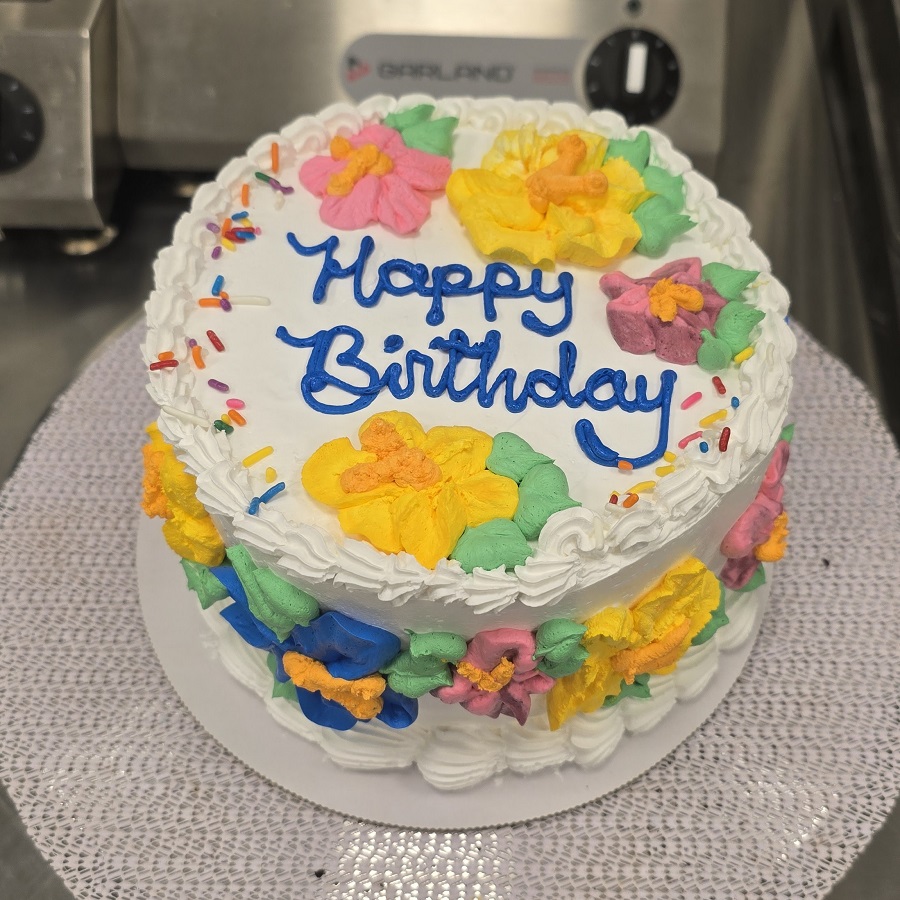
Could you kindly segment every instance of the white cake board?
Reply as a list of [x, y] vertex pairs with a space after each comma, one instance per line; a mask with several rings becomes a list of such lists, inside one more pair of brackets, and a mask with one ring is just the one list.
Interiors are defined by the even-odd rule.
[[486, 828], [552, 815], [588, 803], [640, 776], [674, 749], [708, 718], [738, 677], [755, 642], [767, 603], [757, 603], [752, 634], [739, 648], [720, 654], [717, 674], [696, 699], [678, 702], [659, 724], [644, 734], [625, 733], [612, 755], [595, 770], [571, 764], [526, 776], [507, 771], [469, 789], [451, 792], [440, 791], [428, 784], [414, 767], [401, 770], [360, 771], [337, 766], [318, 747], [276, 723], [258, 697], [227, 671], [210, 648], [210, 631], [203, 619], [196, 595], [188, 590], [178, 558], [165, 544], [158, 521], [142, 518], [138, 528], [137, 569], [142, 612], [154, 649], [172, 685], [193, 715], [216, 740], [252, 769], [300, 797], [345, 815], [387, 825], [428, 830]]

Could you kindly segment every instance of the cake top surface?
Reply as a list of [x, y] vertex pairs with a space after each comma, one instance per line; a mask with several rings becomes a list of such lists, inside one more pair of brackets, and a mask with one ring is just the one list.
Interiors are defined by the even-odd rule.
[[[518, 602], [533, 607], [555, 602], [576, 585], [598, 580], [684, 531], [769, 453], [784, 422], [794, 341], [786, 324], [787, 296], [749, 235], [748, 222], [653, 129], [628, 129], [620, 116], [537, 102], [376, 97], [358, 107], [338, 105], [263, 138], [200, 190], [157, 263], [144, 352], [162, 430], [198, 483], [198, 498], [239, 540], [266, 551], [282, 570], [312, 582], [376, 588], [380, 598], [396, 605], [416, 593], [493, 610]], [[420, 533], [468, 515], [468, 527], [513, 519], [522, 536], [488, 529], [473, 556], [389, 532], [403, 507]], [[487, 545], [508, 548], [498, 567], [480, 565]], [[578, 206], [561, 199], [575, 179], [586, 199]], [[427, 123], [418, 112], [411, 136], [402, 114], [428, 106]], [[585, 155], [598, 163], [584, 176]]]

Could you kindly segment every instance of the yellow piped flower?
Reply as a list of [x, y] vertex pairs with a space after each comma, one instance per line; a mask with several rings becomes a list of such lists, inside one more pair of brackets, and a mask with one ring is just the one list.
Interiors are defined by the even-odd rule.
[[327, 443], [314, 452], [303, 467], [301, 477], [304, 488], [316, 500], [337, 509], [340, 526], [346, 534], [366, 540], [385, 553], [409, 552], [428, 569], [450, 554], [466, 527], [474, 527], [496, 518], [512, 518], [518, 502], [518, 488], [514, 480], [486, 471], [485, 464], [494, 442], [489, 435], [467, 426], [434, 427], [426, 433], [416, 419], [408, 414], [395, 411], [372, 416], [359, 429], [361, 449], [357, 450], [346, 436]]
[[208, 566], [218, 565], [223, 561], [225, 548], [211, 518], [196, 497], [196, 480], [176, 457], [173, 449], [164, 438], [154, 422], [146, 430], [151, 442], [142, 448], [144, 463], [143, 494], [142, 507], [148, 516], [167, 519], [162, 528], [164, 537], [171, 549], [183, 558]]
[[323, 663], [294, 651], [288, 651], [282, 658], [284, 670], [296, 686], [311, 692], [319, 692], [325, 699], [337, 702], [356, 718], [362, 720], [372, 719], [382, 711], [383, 703], [381, 696], [386, 686], [386, 681], [381, 675], [373, 674], [359, 679], [351, 680], [342, 679], [331, 675]]
[[561, 259], [597, 268], [629, 254], [641, 238], [641, 232], [631, 213], [650, 196], [639, 173], [622, 157], [603, 162], [607, 147], [606, 139], [596, 134], [576, 130], [548, 136], [540, 136], [532, 125], [519, 130], [500, 133], [478, 169], [460, 169], [453, 172], [446, 187], [447, 196], [478, 249], [486, 255], [543, 267]]
[[698, 559], [689, 559], [668, 571], [657, 584], [628, 608], [614, 607], [605, 609], [585, 622], [587, 630], [581, 640], [589, 655], [582, 667], [574, 674], [558, 679], [548, 695], [547, 704], [550, 727], [554, 731], [576, 712], [592, 712], [599, 708], [607, 698], [619, 694], [622, 680], [631, 683], [638, 674], [666, 674], [671, 670], [709, 620], [721, 597], [719, 580]]

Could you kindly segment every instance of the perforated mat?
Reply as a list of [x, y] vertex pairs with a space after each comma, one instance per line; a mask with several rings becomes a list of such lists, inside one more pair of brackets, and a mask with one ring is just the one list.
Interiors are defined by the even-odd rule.
[[138, 325], [115, 341], [55, 404], [0, 498], [0, 774], [40, 850], [78, 898], [165, 898], [282, 897], [519, 900], [523, 898], [689, 898], [721, 896], [819, 897], [833, 885], [883, 821], [900, 789], [900, 719], [896, 675], [900, 654], [900, 604], [897, 599], [900, 467], [896, 450], [866, 390], [843, 366], [801, 333], [796, 364], [796, 435], [787, 489], [792, 531], [789, 557], [782, 562], [757, 646], [735, 687], [709, 720], [662, 763], [616, 793], [576, 810], [529, 824], [468, 833], [399, 831], [352, 821], [305, 803], [250, 771], [207, 735], [177, 699], [150, 647], [138, 607], [134, 552], [143, 426], [154, 416], [137, 350], [142, 330]]

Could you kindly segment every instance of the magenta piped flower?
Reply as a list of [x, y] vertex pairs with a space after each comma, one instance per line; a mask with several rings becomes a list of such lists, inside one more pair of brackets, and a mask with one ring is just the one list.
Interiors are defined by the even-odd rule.
[[535, 640], [532, 633], [520, 629], [502, 628], [478, 633], [468, 644], [467, 652], [454, 668], [452, 684], [432, 691], [433, 695], [446, 703], [459, 703], [471, 713], [496, 718], [501, 714], [513, 717], [523, 726], [531, 710], [531, 695], [547, 693], [554, 685], [555, 679], [538, 670], [535, 658]]
[[787, 517], [783, 504], [784, 489], [782, 481], [790, 455], [790, 446], [787, 440], [782, 439], [777, 443], [757, 496], [723, 538], [720, 548], [727, 561], [720, 574], [720, 579], [729, 589], [740, 590], [748, 584], [762, 562], [774, 562], [781, 558], [785, 549], [787, 534]]
[[700, 258], [684, 258], [666, 264], [644, 278], [633, 279], [621, 272], [606, 273], [600, 280], [600, 288], [611, 299], [607, 306], [607, 317], [611, 332], [619, 347], [627, 352], [638, 354], [653, 352], [663, 361], [679, 364], [697, 363], [697, 353], [702, 343], [701, 330], [712, 330], [719, 313], [726, 303], [710, 282], [703, 280]]
[[397, 130], [373, 123], [351, 137], [335, 136], [330, 143], [330, 155], [313, 157], [302, 165], [299, 174], [300, 181], [311, 193], [322, 198], [320, 216], [325, 223], [342, 230], [359, 229], [378, 222], [400, 235], [417, 231], [429, 216], [432, 192], [444, 190], [451, 171], [450, 159], [406, 146]]

